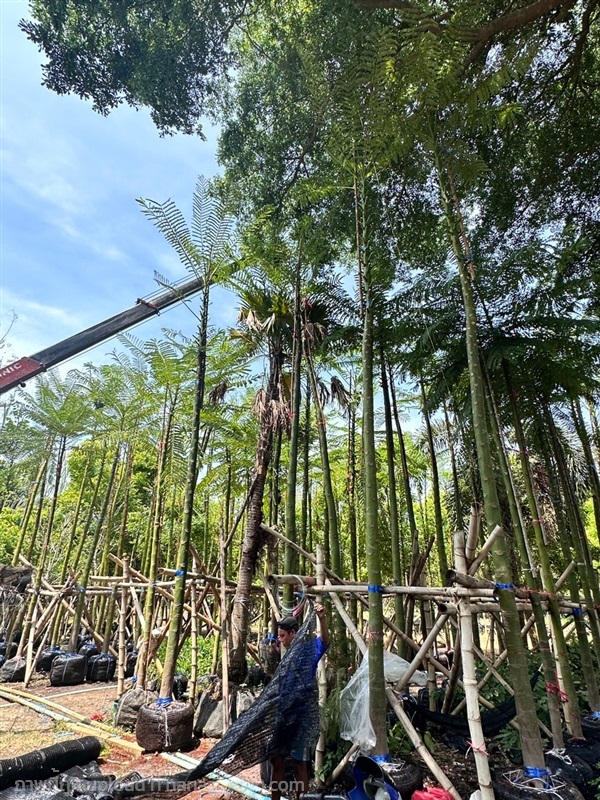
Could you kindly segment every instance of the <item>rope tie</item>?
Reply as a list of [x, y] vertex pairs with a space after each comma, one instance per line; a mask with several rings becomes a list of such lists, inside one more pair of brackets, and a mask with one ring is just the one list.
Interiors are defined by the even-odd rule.
[[369, 638], [370, 638], [375, 641], [383, 640], [384, 634], [383, 630], [379, 631], [373, 631], [369, 630], [368, 633]]
[[[172, 736], [169, 730], [168, 719], [167, 706], [165, 706], [163, 710], [164, 730], [164, 739], [165, 747], [170, 747], [172, 743]], [[168, 699], [169, 703], [171, 702], [171, 698], [164, 698], [159, 698], [159, 702], [162, 699]]]
[[468, 740], [466, 741], [469, 746], [466, 755], [468, 755], [470, 751], [476, 751], [481, 753], [489, 758], [489, 752], [487, 751], [485, 742], [479, 745], [475, 745], [472, 741]]
[[324, 426], [326, 425], [326, 421], [324, 417], [317, 421], [317, 425], [321, 425]]
[[560, 689], [559, 685], [551, 682], [546, 682], [545, 687], [548, 693], [557, 696], [562, 703], [566, 703], [569, 699], [566, 693]]

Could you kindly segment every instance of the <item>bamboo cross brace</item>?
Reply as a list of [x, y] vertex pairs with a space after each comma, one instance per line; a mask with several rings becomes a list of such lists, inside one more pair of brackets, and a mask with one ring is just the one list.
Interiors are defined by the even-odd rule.
[[276, 602], [270, 587], [269, 583], [260, 566], [257, 566], [257, 573], [263, 584], [263, 587], [272, 611], [276, 619], [280, 618], [281, 612]]

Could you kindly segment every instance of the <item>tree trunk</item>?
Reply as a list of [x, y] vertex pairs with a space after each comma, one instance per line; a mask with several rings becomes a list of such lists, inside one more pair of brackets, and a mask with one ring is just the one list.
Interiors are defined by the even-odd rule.
[[[437, 152], [436, 161], [441, 197], [450, 227], [451, 242], [457, 261], [465, 314], [466, 332], [466, 341], [474, 432], [483, 492], [485, 515], [490, 531], [502, 524], [486, 420], [484, 389], [479, 358], [479, 345], [477, 337], [477, 322], [472, 283], [470, 248], [465, 240], [464, 252], [459, 241], [458, 228], [464, 229], [458, 201], [450, 172], [444, 169]], [[502, 532], [495, 540], [492, 549], [492, 556], [501, 610], [506, 631], [506, 642], [511, 679], [515, 694], [515, 700], [525, 767], [545, 769], [544, 755], [535, 706], [529, 679], [526, 653], [521, 636], [519, 619], [513, 587], [506, 538]], [[450, 189], [450, 197], [446, 190], [446, 181]]]

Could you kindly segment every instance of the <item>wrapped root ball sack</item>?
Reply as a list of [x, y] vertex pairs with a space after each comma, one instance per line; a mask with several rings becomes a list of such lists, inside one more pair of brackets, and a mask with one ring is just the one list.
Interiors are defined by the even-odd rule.
[[17, 646], [16, 642], [11, 642], [10, 647], [6, 641], [0, 641], [0, 655], [5, 657], [5, 659], [9, 659], [15, 656], [17, 651]]
[[155, 702], [158, 698], [158, 693], [145, 690], [135, 686], [123, 694], [118, 703], [114, 721], [116, 725], [125, 729], [133, 731], [135, 729], [139, 710], [142, 706]]
[[82, 645], [78, 650], [78, 654], [85, 656], [87, 658], [99, 654], [98, 648], [96, 644], [92, 642], [87, 642]]
[[188, 683], [188, 679], [186, 675], [182, 673], [178, 673], [174, 675], [173, 682], [173, 691], [174, 699], [180, 702], [184, 700], [184, 697], [187, 691]]
[[86, 673], [87, 658], [83, 655], [72, 653], [66, 653], [56, 657], [53, 662], [50, 671], [50, 683], [52, 686], [75, 685], [83, 683]]
[[53, 647], [49, 647], [42, 651], [36, 665], [36, 670], [40, 672], [49, 672], [55, 658], [60, 655], [64, 655], [64, 651], [59, 648]]
[[14, 657], [5, 661], [3, 665], [0, 668], [0, 683], [21, 682], [25, 679], [26, 661], [24, 658], [18, 657]]
[[155, 704], [142, 706], [138, 713], [136, 727], [136, 742], [147, 752], [160, 752], [168, 750], [178, 750], [189, 744], [193, 736], [193, 725], [194, 711], [192, 705], [171, 701], [165, 704], [165, 699], [160, 698]]
[[138, 650], [134, 649], [127, 653], [126, 657], [125, 674], [125, 678], [131, 678], [135, 674], [136, 664], [137, 666]]
[[102, 653], [88, 658], [87, 664], [86, 677], [89, 682], [107, 682], [112, 680], [114, 676], [116, 668], [116, 659], [112, 654], [106, 653]]

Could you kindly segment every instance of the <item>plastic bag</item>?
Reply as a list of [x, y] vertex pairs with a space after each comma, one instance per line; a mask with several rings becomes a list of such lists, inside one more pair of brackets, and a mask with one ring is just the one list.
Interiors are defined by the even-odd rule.
[[[351, 741], [359, 746], [361, 752], [367, 753], [375, 746], [376, 738], [369, 714], [369, 682], [368, 653], [363, 658], [358, 669], [340, 695], [340, 736], [344, 739]], [[396, 654], [384, 650], [384, 674], [386, 682], [395, 683], [401, 679], [411, 664]], [[427, 673], [418, 670], [411, 676], [411, 682], [421, 686], [427, 684]]]

